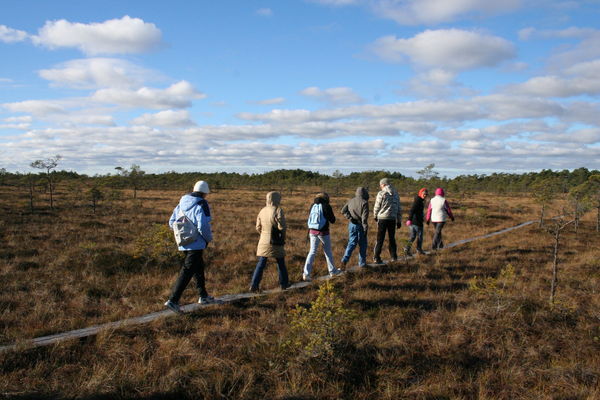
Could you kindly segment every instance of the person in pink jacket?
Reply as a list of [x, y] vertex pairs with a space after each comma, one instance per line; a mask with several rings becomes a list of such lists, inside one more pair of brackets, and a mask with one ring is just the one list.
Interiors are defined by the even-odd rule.
[[454, 217], [448, 202], [447, 201], [444, 196], [445, 194], [443, 188], [437, 188], [435, 192], [435, 196], [430, 200], [426, 216], [426, 222], [429, 226], [429, 222], [433, 222], [435, 230], [432, 243], [432, 250], [440, 249], [444, 247], [442, 235], [442, 230], [448, 218], [454, 221]]

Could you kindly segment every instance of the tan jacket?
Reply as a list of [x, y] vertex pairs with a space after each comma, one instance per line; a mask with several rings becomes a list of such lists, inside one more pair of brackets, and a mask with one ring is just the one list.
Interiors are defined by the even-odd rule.
[[284, 239], [286, 232], [286, 225], [284, 213], [281, 207], [279, 207], [281, 200], [281, 195], [277, 192], [269, 192], [266, 197], [266, 205], [259, 213], [257, 217], [256, 228], [260, 236], [257, 248], [257, 256], [262, 257], [268, 257], [281, 258], [285, 257], [285, 253], [284, 246], [274, 245], [270, 244], [272, 227], [274, 226], [283, 231]]

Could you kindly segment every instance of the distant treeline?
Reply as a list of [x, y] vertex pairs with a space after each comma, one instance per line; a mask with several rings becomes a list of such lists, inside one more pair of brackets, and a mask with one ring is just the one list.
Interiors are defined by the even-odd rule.
[[[299, 169], [290, 170], [284, 169], [255, 174], [228, 172], [209, 173], [203, 172], [167, 172], [158, 174], [146, 173], [137, 165], [128, 170], [122, 168], [118, 174], [97, 175], [91, 176], [70, 171], [51, 171], [53, 182], [61, 184], [81, 184], [88, 187], [143, 190], [148, 189], [161, 189], [189, 191], [195, 181], [202, 179], [208, 182], [213, 189], [250, 188], [269, 190], [295, 190], [302, 187], [317, 187], [334, 192], [350, 190], [359, 186], [365, 186], [372, 190], [378, 189], [378, 181], [384, 177], [391, 178], [394, 185], [402, 192], [414, 191], [421, 187], [433, 188], [440, 186], [455, 192], [482, 191], [500, 193], [510, 193], [527, 192], [531, 190], [532, 185], [550, 178], [558, 179], [564, 192], [587, 181], [591, 175], [600, 174], [600, 171], [583, 168], [572, 170], [553, 171], [548, 169], [537, 172], [530, 172], [521, 174], [509, 173], [495, 173], [488, 175], [460, 175], [453, 178], [441, 177], [431, 168], [420, 178], [407, 177], [398, 172], [379, 170], [343, 174], [337, 171], [331, 175]], [[41, 185], [48, 181], [48, 173], [11, 173], [0, 168], [0, 185], [29, 187], [33, 183]]]

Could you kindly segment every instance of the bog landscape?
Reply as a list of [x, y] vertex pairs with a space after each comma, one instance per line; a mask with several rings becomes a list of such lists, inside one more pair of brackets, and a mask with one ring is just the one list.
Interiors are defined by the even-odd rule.
[[[210, 399], [338, 399], [600, 399], [600, 251], [597, 213], [599, 197], [598, 171], [585, 170], [440, 178], [426, 168], [419, 180], [381, 171], [329, 176], [311, 172], [281, 170], [259, 175], [219, 174], [144, 174], [137, 165], [116, 175], [90, 177], [62, 171], [22, 174], [3, 173], [0, 183], [0, 281], [0, 345], [18, 345], [0, 353], [0, 399], [123, 399], [127, 398]], [[331, 231], [334, 255], [337, 267], [347, 242], [347, 221], [339, 211], [358, 186], [369, 187], [371, 211], [379, 179], [388, 175], [400, 194], [404, 217], [419, 187], [444, 187], [457, 220], [444, 229], [447, 244], [512, 227], [528, 221], [537, 222], [503, 234], [361, 270], [299, 288], [202, 308], [182, 315], [173, 314], [146, 324], [103, 331], [96, 335], [36, 348], [27, 343], [30, 339], [161, 311], [182, 263], [167, 222], [181, 195], [190, 191], [195, 180], [203, 179], [211, 184], [210, 201], [214, 241], [205, 252], [207, 287], [213, 297], [247, 292], [256, 261], [256, 216], [269, 190], [279, 190], [288, 224], [286, 259], [291, 283], [299, 282], [308, 248], [306, 220], [315, 192], [327, 191], [338, 219]], [[261, 287], [269, 290], [278, 287], [275, 261], [270, 258]], [[315, 261], [315, 277], [328, 273], [321, 249]], [[197, 302], [195, 287], [189, 284], [181, 303]], [[369, 263], [375, 238], [375, 222], [371, 219], [369, 229]], [[407, 227], [395, 232], [401, 250], [407, 238]], [[432, 229], [426, 226], [424, 248], [430, 249]], [[357, 249], [347, 267], [357, 265]], [[382, 255], [389, 260], [386, 244]]]

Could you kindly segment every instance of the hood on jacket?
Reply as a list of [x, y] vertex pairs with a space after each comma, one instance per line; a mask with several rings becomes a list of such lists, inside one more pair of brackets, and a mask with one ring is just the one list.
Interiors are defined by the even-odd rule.
[[369, 199], [369, 195], [368, 190], [364, 187], [358, 187], [356, 190], [356, 195], [354, 196], [364, 200], [368, 200]]
[[198, 196], [194, 196], [193, 194], [187, 194], [183, 196], [182, 196], [179, 203], [180, 207], [183, 211], [187, 211], [200, 202], [201, 202], [202, 198]]
[[328, 204], [329, 202], [329, 196], [327, 193], [323, 192], [317, 194], [314, 200], [314, 204]]
[[438, 195], [443, 197], [445, 194], [444, 190], [442, 189], [444, 188], [437, 188], [435, 192], [436, 197]]
[[386, 193], [393, 194], [395, 190], [395, 189], [391, 184], [387, 184], [382, 190], [383, 191], [388, 192]]
[[418, 192], [418, 197], [423, 198], [424, 198], [425, 193], [429, 193], [428, 192], [427, 188], [421, 188]]
[[279, 192], [273, 191], [266, 194], [266, 205], [269, 206], [273, 206], [277, 207], [280, 205], [281, 201], [281, 195]]

